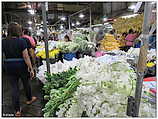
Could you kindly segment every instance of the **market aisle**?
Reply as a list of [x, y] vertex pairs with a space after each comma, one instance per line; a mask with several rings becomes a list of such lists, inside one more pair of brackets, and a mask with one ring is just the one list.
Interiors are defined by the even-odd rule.
[[[19, 84], [20, 82], [20, 93], [21, 91], [20, 98], [20, 102], [21, 104], [23, 117], [41, 117], [42, 115], [42, 93], [41, 95], [42, 90], [40, 82], [37, 80], [33, 80], [31, 81], [32, 93], [33, 95], [37, 96], [38, 100], [31, 105], [26, 105], [25, 103], [26, 99], [22, 83], [21, 82], [20, 80]], [[8, 77], [5, 75], [3, 75], [2, 82], [3, 87], [2, 98], [3, 96], [2, 105], [2, 113], [3, 115], [1, 116], [13, 116], [14, 112], [13, 110], [11, 96], [10, 85], [7, 79]]]

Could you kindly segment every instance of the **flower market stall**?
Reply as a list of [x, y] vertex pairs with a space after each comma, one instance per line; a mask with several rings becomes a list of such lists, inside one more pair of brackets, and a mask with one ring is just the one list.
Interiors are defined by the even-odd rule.
[[157, 118], [157, 80], [156, 76], [157, 60], [157, 53], [156, 44], [157, 34], [156, 21], [156, 10], [157, 6], [156, 2], [104, 2], [60, 2], [47, 1], [43, 2], [2, 2], [3, 11], [2, 23], [3, 27], [2, 38], [2, 77], [3, 81], [2, 109], [3, 117], [33, 117], [56, 118], [130, 118], [134, 117], [145, 118]]
[[[140, 63], [140, 58], [144, 49], [140, 48], [135, 48], [131, 47], [126, 53], [119, 48], [124, 45], [124, 43], [115, 38], [113, 35], [106, 33], [103, 40], [99, 41], [101, 44], [101, 48], [104, 53], [104, 55], [96, 58], [91, 54], [94, 50], [96, 46], [94, 43], [87, 41], [85, 35], [81, 33], [79, 33], [73, 38], [72, 42], [57, 41], [54, 48], [58, 49], [64, 54], [74, 54], [78, 52], [83, 53], [82, 57], [78, 57], [74, 56], [69, 59], [65, 58], [61, 61], [57, 61], [56, 63], [50, 65], [50, 73], [46, 73], [46, 63], [47, 62], [43, 61], [43, 65], [39, 67], [39, 71], [37, 75], [38, 79], [43, 83], [44, 97], [46, 103], [43, 109], [44, 117], [106, 117], [123, 117], [138, 116], [138, 112], [136, 112], [136, 110], [132, 111], [135, 107], [131, 105], [133, 100], [133, 105], [140, 104], [140, 106], [136, 108], [139, 109], [139, 117], [156, 117], [156, 78], [155, 80], [156, 73], [150, 71], [150, 70], [155, 71], [156, 64], [155, 59], [156, 55], [156, 51], [152, 49], [147, 51], [147, 62], [142, 61], [148, 68], [143, 68], [145, 72], [146, 78], [141, 77], [137, 74], [139, 69], [136, 65]], [[142, 21], [142, 15], [138, 15], [138, 18], [132, 18], [128, 20], [135, 24], [137, 20], [141, 17]], [[141, 90], [138, 90], [138, 86], [142, 85], [142, 95], [140, 94]], [[137, 82], [142, 78], [143, 80], [142, 84]], [[142, 99], [140, 102], [136, 102], [136, 98]], [[135, 30], [139, 30], [138, 26]], [[121, 31], [121, 33], [125, 31]]]
[[[44, 85], [45, 97], [48, 101], [43, 110], [45, 117], [51, 117], [55, 116], [60, 117], [82, 117], [86, 116], [91, 117], [127, 117], [126, 113], [127, 103], [127, 96], [133, 96], [136, 82], [136, 75], [135, 71], [131, 68], [129, 63], [127, 63], [126, 58], [117, 56], [106, 55], [95, 59], [89, 56], [79, 59], [74, 59], [71, 61], [58, 62], [50, 66], [51, 68], [52, 75], [43, 73], [47, 70], [42, 68], [46, 68], [43, 66], [39, 67], [42, 69], [37, 76], [43, 81]], [[152, 104], [145, 101], [141, 103], [141, 117], [154, 117], [155, 109]], [[148, 113], [146, 113], [146, 109], [148, 109]], [[82, 63], [86, 61], [86, 64]]]

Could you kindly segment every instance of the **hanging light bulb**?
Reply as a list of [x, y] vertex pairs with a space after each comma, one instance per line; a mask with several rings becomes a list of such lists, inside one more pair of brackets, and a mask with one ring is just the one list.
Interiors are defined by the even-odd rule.
[[28, 25], [29, 23], [31, 26], [32, 22], [33, 21], [28, 21]]
[[64, 28], [62, 24], [60, 27], [60, 29], [63, 29]]
[[82, 18], [86, 15], [83, 14], [80, 14], [79, 17]]
[[151, 2], [151, 4], [156, 4], [156, 2]]
[[77, 20], [76, 25], [80, 25], [80, 22], [78, 21]]
[[30, 30], [32, 30], [32, 27], [27, 28]]
[[36, 12], [32, 9], [28, 9], [28, 12], [32, 15], [36, 14], [34, 13]]
[[73, 24], [72, 22], [72, 26], [75, 26], [74, 22]]
[[103, 18], [103, 21], [107, 21], [107, 18]]
[[132, 4], [134, 5], [129, 6], [128, 9], [134, 10], [136, 6], [137, 5]]
[[61, 20], [64, 21], [66, 20], [66, 17], [62, 17]]

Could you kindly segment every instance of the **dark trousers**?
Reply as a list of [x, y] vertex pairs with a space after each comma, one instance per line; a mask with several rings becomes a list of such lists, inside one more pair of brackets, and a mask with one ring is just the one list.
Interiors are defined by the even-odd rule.
[[30, 76], [28, 71], [27, 68], [26, 64], [23, 62], [7, 62], [5, 63], [6, 71], [7, 75], [9, 75], [9, 81], [11, 86], [12, 102], [14, 107], [16, 111], [19, 111], [20, 109], [20, 96], [19, 83], [19, 79], [23, 80], [22, 81], [26, 96], [27, 100], [30, 101], [32, 97], [31, 91], [31, 87], [29, 82]]

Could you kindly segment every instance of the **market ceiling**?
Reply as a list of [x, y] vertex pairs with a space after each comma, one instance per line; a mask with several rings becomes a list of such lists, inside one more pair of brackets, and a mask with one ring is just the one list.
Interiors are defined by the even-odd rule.
[[[3, 15], [2, 19], [2, 23], [5, 24], [9, 23], [11, 21], [15, 21], [21, 24], [27, 24], [27, 22], [31, 20], [32, 21], [39, 24], [41, 23], [42, 19], [41, 2], [2, 2], [2, 15]], [[48, 25], [52, 25], [58, 21], [60, 20], [61, 16], [65, 16], [66, 17], [72, 14], [90, 6], [91, 3], [92, 15], [92, 20], [94, 19], [101, 18], [103, 15], [103, 2], [48, 2]], [[87, 11], [83, 13], [85, 16], [80, 22], [82, 22], [82, 24], [87, 24], [89, 21], [89, 11]], [[118, 2], [105, 2], [108, 3], [113, 3], [113, 8], [116, 10], [112, 13], [116, 16], [114, 13], [119, 12], [119, 10], [116, 11]], [[28, 9], [31, 9], [29, 8], [36, 10], [36, 14], [35, 15], [31, 15], [29, 14]], [[76, 22], [76, 20], [80, 20], [78, 16], [78, 15], [71, 17], [72, 22]], [[69, 21], [65, 21], [65, 24], [69, 23], [67, 22]], [[110, 9], [112, 9], [112, 6], [111, 7]], [[128, 4], [128, 2], [125, 3]], [[124, 9], [123, 12], [125, 11]]]
[[[36, 10], [37, 10], [36, 15], [39, 15], [41, 19], [41, 3], [37, 2], [2, 2], [2, 14], [5, 16], [9, 14], [10, 16], [11, 14], [17, 17], [18, 19], [18, 17], [26, 20], [27, 22], [28, 18], [29, 15], [27, 11], [29, 9], [29, 5], [31, 5], [32, 8]], [[57, 21], [58, 17], [59, 16], [63, 15], [67, 16], [76, 12], [89, 6], [90, 3], [80, 2], [81, 3], [77, 2], [61, 2], [63, 3], [59, 2], [58, 3], [50, 2], [49, 2], [48, 5], [48, 14], [52, 15], [53, 13], [53, 17], [56, 19], [52, 19], [52, 23], [55, 23]], [[101, 14], [100, 10], [99, 9], [95, 9], [93, 13], [94, 14]], [[99, 3], [96, 4], [96, 8], [101, 4]], [[92, 5], [92, 2], [91, 3]]]

